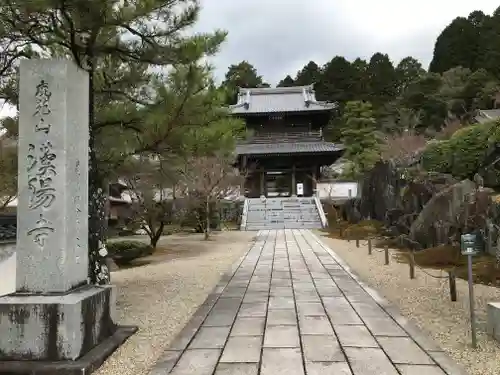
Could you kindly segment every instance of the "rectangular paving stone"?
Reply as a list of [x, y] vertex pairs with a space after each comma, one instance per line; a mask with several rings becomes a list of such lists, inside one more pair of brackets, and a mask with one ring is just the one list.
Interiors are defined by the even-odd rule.
[[401, 328], [401, 327], [390, 318], [389, 317], [385, 318], [371, 317], [364, 317], [363, 320], [366, 325], [371, 332], [375, 336], [408, 336]]
[[379, 347], [379, 346], [372, 335], [364, 325], [335, 325], [334, 328], [336, 334], [340, 342], [344, 347], [348, 346], [355, 347]]
[[238, 317], [235, 321], [232, 329], [229, 336], [258, 336], [263, 335], [264, 331], [265, 321], [265, 317]]
[[267, 326], [266, 329], [264, 339], [264, 347], [286, 348], [287, 347], [300, 347], [299, 335], [297, 326], [289, 325], [283, 325], [281, 326]]
[[295, 309], [295, 302], [293, 298], [294, 297], [279, 297], [271, 296], [269, 300], [269, 309]]
[[431, 358], [421, 349], [417, 345], [410, 337], [378, 337], [378, 342], [393, 362], [399, 364], [434, 364]]
[[266, 316], [267, 308], [267, 304], [263, 302], [260, 302], [256, 303], [244, 303], [242, 304], [238, 314], [239, 317], [264, 317]]
[[381, 349], [373, 348], [356, 348], [348, 347], [344, 349], [354, 374], [357, 375], [399, 375], [398, 372]]
[[228, 297], [243, 297], [246, 291], [246, 287], [233, 287], [229, 288], [226, 288], [221, 295], [221, 298]]
[[195, 336], [193, 340], [189, 346], [189, 349], [212, 349], [223, 348], [230, 331], [230, 326], [223, 327], [201, 327]]
[[329, 320], [326, 316], [301, 316], [299, 319], [299, 323], [300, 331], [301, 335], [333, 335], [333, 329]]
[[433, 365], [396, 365], [397, 368], [402, 375], [447, 375], [440, 367]]
[[300, 348], [264, 348], [263, 351], [262, 361], [260, 371], [260, 375], [305, 375]]
[[247, 292], [245, 296], [244, 295], [243, 303], [250, 303], [263, 302], [267, 302], [269, 297], [267, 292]]
[[[349, 365], [345, 362], [305, 362], [307, 375], [353, 375], [349, 367]], [[423, 375], [422, 373], [418, 375]]]
[[297, 317], [294, 309], [283, 309], [273, 310], [269, 309], [267, 317], [267, 325], [297, 325]]
[[326, 316], [326, 314], [325, 309], [321, 303], [317, 302], [307, 302], [299, 301], [298, 300], [297, 305], [298, 314], [304, 316]]
[[215, 375], [258, 375], [258, 367], [259, 367], [257, 363], [219, 363], [216, 370]]
[[221, 312], [213, 310], [212, 311], [207, 318], [203, 324], [203, 326], [216, 327], [227, 326], [231, 326], [235, 320], [237, 311], [231, 311], [227, 312], [221, 311]]
[[379, 306], [373, 300], [369, 302], [362, 302], [358, 300], [358, 301], [350, 303], [355, 310], [362, 318], [369, 317], [375, 317], [384, 318], [389, 315]]
[[283, 286], [279, 287], [271, 287], [270, 294], [271, 296], [276, 297], [285, 297], [292, 298], [293, 296], [293, 289], [290, 287]]
[[314, 291], [312, 291], [307, 293], [303, 292], [296, 292], [295, 295], [295, 300], [298, 302], [315, 302], [320, 303], [321, 301], [320, 296]]
[[186, 350], [181, 357], [176, 365], [172, 370], [169, 375], [212, 375], [216, 367], [221, 351], [220, 349], [194, 349], [190, 350]]
[[180, 357], [183, 351], [168, 350], [163, 353], [149, 373], [149, 375], [162, 375], [170, 373], [170, 372]]
[[341, 350], [339, 343], [334, 335], [303, 335], [301, 337], [304, 353], [304, 359], [307, 361], [317, 362], [332, 361], [347, 361]]
[[234, 336], [230, 337], [223, 351], [220, 362], [229, 362], [233, 363], [250, 362], [259, 362], [262, 348], [262, 336]]

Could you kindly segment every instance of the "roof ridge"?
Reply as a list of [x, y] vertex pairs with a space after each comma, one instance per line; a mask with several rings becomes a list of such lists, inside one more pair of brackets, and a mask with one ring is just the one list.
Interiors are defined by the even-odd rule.
[[255, 95], [264, 94], [271, 94], [294, 93], [300, 93], [305, 90], [309, 92], [313, 90], [313, 84], [308, 85], [298, 86], [281, 87], [277, 87], [271, 88], [272, 87], [243, 88], [239, 87], [239, 95], [245, 95], [248, 93]]

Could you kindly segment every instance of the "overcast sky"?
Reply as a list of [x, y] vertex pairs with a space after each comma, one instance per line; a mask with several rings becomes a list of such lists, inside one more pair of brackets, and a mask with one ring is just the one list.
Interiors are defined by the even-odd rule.
[[308, 62], [312, 60], [319, 64], [324, 64], [336, 55], [341, 55], [351, 60], [357, 57], [370, 58], [374, 52], [387, 53], [395, 63], [409, 55], [419, 59], [426, 69], [431, 59], [436, 38], [447, 24], [457, 16], [467, 16], [472, 10], [481, 10], [490, 15], [500, 4], [498, 0], [424, 0], [414, 1], [388, 0], [259, 0], [244, 1], [237, 0], [200, 0], [203, 7], [197, 29], [203, 31], [221, 28], [230, 32], [220, 54], [213, 60], [219, 80], [223, 77], [229, 65], [245, 60], [253, 64], [266, 81], [274, 85], [288, 74], [293, 76]]
[[[229, 31], [229, 35], [219, 54], [212, 60], [219, 80], [223, 78], [229, 65], [245, 60], [253, 64], [266, 81], [274, 85], [288, 74], [293, 76], [310, 60], [322, 65], [338, 54], [352, 60], [359, 56], [369, 59], [374, 52], [387, 53], [396, 64], [401, 58], [410, 55], [419, 59], [426, 69], [430, 62], [436, 37], [451, 20], [458, 16], [467, 16], [472, 10], [481, 10], [490, 15], [499, 5], [498, 0], [477, 0], [474, 4], [469, 0], [421, 0], [412, 2], [397, 0], [266, 0], [201, 0], [203, 9], [196, 27], [196, 31], [210, 31], [219, 28]], [[12, 109], [0, 108], [0, 116], [14, 113]]]

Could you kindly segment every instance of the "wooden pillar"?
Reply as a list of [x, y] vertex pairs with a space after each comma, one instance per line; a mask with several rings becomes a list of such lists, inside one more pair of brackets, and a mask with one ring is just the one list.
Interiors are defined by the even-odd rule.
[[315, 165], [313, 166], [312, 177], [312, 190], [313, 196], [316, 196], [317, 194], [317, 166]]
[[260, 173], [260, 191], [259, 196], [266, 195], [265, 192], [265, 173], [266, 172], [262, 171]]
[[295, 164], [293, 164], [292, 169], [292, 196], [293, 196], [297, 194], [296, 187], [296, 169]]

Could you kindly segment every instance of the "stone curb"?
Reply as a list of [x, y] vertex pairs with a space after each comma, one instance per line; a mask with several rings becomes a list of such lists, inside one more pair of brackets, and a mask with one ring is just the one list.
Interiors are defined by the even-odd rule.
[[427, 353], [447, 375], [469, 375], [462, 366], [459, 365], [441, 348], [430, 338], [426, 335], [414, 324], [404, 317], [396, 306], [383, 297], [375, 290], [362, 281], [358, 275], [328, 246], [320, 239], [320, 237], [311, 231], [311, 235], [324, 250], [328, 252], [337, 263], [343, 268], [345, 272], [363, 288], [386, 313]]

